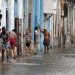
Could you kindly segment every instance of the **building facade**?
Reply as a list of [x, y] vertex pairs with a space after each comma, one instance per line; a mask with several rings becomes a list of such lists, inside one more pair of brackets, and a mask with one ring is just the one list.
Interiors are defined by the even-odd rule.
[[[66, 40], [68, 40], [72, 43], [73, 42], [74, 44], [75, 40], [74, 42], [75, 38], [74, 40], [75, 34], [75, 25], [74, 27], [75, 21], [74, 23], [75, 17], [75, 13], [74, 15], [75, 10], [75, 6], [74, 1], [66, 0], [1, 0], [0, 4], [2, 16], [1, 24], [1, 28], [2, 26], [6, 26], [7, 30], [10, 31], [15, 28], [17, 33], [18, 33], [18, 39], [22, 38], [21, 39], [19, 43], [21, 44], [22, 48], [23, 48], [25, 40], [24, 42], [24, 36], [27, 28], [29, 28], [29, 29], [32, 33], [32, 43], [34, 46], [34, 28], [38, 26], [39, 24], [42, 29], [44, 28], [48, 29], [49, 33], [50, 31], [51, 39], [51, 43], [54, 48], [55, 44], [57, 46], [61, 46], [66, 44]], [[43, 37], [41, 39], [41, 36], [43, 36], [42, 33], [40, 33], [39, 36], [39, 43], [38, 48], [43, 47], [42, 43], [43, 41]], [[65, 5], [67, 5], [66, 9], [65, 10]], [[70, 39], [65, 39], [68, 37]]]

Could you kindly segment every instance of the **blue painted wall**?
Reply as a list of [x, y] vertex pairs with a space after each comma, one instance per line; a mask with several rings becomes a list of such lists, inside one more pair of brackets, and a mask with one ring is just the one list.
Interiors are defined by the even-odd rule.
[[[43, 25], [44, 15], [44, 0], [32, 0], [32, 35], [33, 37], [32, 38], [34, 42], [34, 28], [39, 25], [40, 25], [41, 28], [43, 28], [44, 23]], [[40, 44], [39, 48], [40, 46], [43, 47], [42, 43], [43, 41], [43, 36], [42, 38], [43, 34], [41, 32], [41, 36], [40, 34], [39, 39]], [[41, 39], [41, 43], [40, 41]]]
[[[40, 27], [43, 28], [44, 26], [44, 21], [43, 23], [44, 17], [44, 0], [40, 0]], [[40, 47], [43, 48], [43, 34], [41, 32], [40, 37]]]
[[34, 34], [35, 22], [35, 0], [32, 0], [32, 41], [34, 47]]
[[14, 18], [17, 17], [18, 17], [18, 2], [19, 1], [15, 0], [14, 5]]

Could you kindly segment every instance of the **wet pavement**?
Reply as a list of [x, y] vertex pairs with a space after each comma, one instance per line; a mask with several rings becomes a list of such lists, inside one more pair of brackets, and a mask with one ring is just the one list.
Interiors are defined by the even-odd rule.
[[24, 55], [19, 57], [15, 60], [11, 60], [11, 63], [7, 62], [9, 63], [5, 62], [4, 64], [0, 63], [0, 75], [75, 75], [75, 48], [74, 46], [70, 46], [72, 47], [64, 48], [50, 49], [49, 53], [45, 54], [41, 53], [43, 54], [39, 54], [35, 56], [34, 55], [32, 56], [24, 56]]

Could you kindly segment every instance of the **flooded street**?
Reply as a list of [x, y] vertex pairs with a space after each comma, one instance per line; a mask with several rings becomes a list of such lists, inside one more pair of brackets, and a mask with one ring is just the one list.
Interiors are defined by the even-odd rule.
[[5, 62], [4, 64], [0, 63], [0, 75], [74, 75], [75, 73], [75, 49], [74, 47], [70, 47], [68, 48], [64, 48], [60, 49], [62, 48], [54, 49], [52, 49], [48, 52], [50, 53], [45, 54], [41, 54], [34, 56], [22, 56], [18, 57], [16, 60], [12, 60], [11, 59], [12, 63], [9, 63]]

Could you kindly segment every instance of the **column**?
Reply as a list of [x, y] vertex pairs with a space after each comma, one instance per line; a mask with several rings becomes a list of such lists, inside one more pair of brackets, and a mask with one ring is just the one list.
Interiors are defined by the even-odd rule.
[[18, 0], [18, 12], [19, 24], [19, 40], [21, 47], [22, 51], [20, 50], [22, 53], [23, 55], [23, 0]]
[[[36, 9], [37, 8], [36, 10], [38, 11], [36, 13], [38, 14], [36, 14], [37, 18], [36, 20], [37, 20], [35, 24], [36, 26], [40, 25], [40, 0], [37, 0], [37, 5]], [[37, 49], [39, 53], [40, 50], [40, 31], [39, 31], [38, 44]]]
[[[34, 32], [35, 26], [36, 28], [39, 24], [40, 26], [40, 0], [32, 0], [32, 38], [34, 42]], [[39, 34], [38, 43], [40, 43], [40, 36]], [[37, 51], [40, 47], [40, 44], [38, 44], [38, 46]], [[34, 46], [34, 43], [33, 44]]]
[[35, 21], [35, 0], [32, 0], [32, 42], [34, 48], [34, 33]]
[[1, 27], [1, 23], [2, 17], [1, 8], [2, 0], [0, 0], [0, 29]]
[[0, 0], [0, 11], [1, 9], [2, 0]]
[[[40, 25], [41, 28], [43, 28], [43, 24], [44, 16], [44, 8], [43, 10], [44, 5], [44, 1], [42, 0], [32, 0], [32, 37], [33, 35], [32, 39], [34, 42], [34, 28], [39, 25]], [[40, 45], [42, 49], [43, 46], [42, 41], [43, 43], [43, 36], [42, 38], [43, 34], [41, 32], [41, 35], [39, 37], [39, 44], [38, 48], [40, 48]], [[40, 41], [41, 39], [41, 43]]]
[[[43, 23], [44, 17], [44, 0], [40, 0], [40, 27], [43, 28], [44, 26], [44, 21]], [[40, 46], [42, 50], [43, 47], [43, 34], [41, 32], [40, 37]]]
[[[29, 4], [29, 0], [23, 0], [23, 24], [24, 36], [26, 32], [26, 29], [28, 29], [28, 23], [29, 11], [28, 12], [29, 8], [28, 6]], [[24, 48], [25, 46], [25, 44], [26, 40], [27, 39], [23, 38], [24, 44]]]
[[29, 6], [28, 8], [29, 0], [23, 0], [23, 29], [25, 34], [27, 27], [28, 29], [28, 17], [29, 13], [28, 15]]
[[26, 18], [25, 13], [25, 0], [23, 0], [23, 25], [24, 35], [26, 30], [25, 23], [25, 16]]
[[54, 33], [53, 27], [54, 29], [53, 25], [54, 27], [54, 19], [53, 21], [54, 16], [51, 16], [50, 21], [50, 44], [52, 47], [53, 48], [54, 37], [53, 34], [54, 34], [53, 31]]
[[14, 0], [8, 0], [8, 31], [12, 31], [13, 28], [14, 30]]
[[2, 6], [1, 10], [2, 16], [2, 22], [1, 25], [2, 23], [1, 27], [5, 26], [6, 28], [6, 1], [4, 0], [2, 0], [1, 8]]
[[14, 5], [14, 18], [17, 18], [18, 16], [18, 2], [19, 1], [15, 0]]
[[28, 14], [29, 16], [28, 12], [28, 8], [29, 0], [25, 0], [25, 18], [24, 22], [25, 20], [24, 27], [25, 32], [28, 27]]
[[75, 42], [74, 40], [75, 40], [74, 36], [75, 32], [75, 7], [74, 5], [73, 12], [73, 35], [72, 33], [73, 37], [73, 43]]

